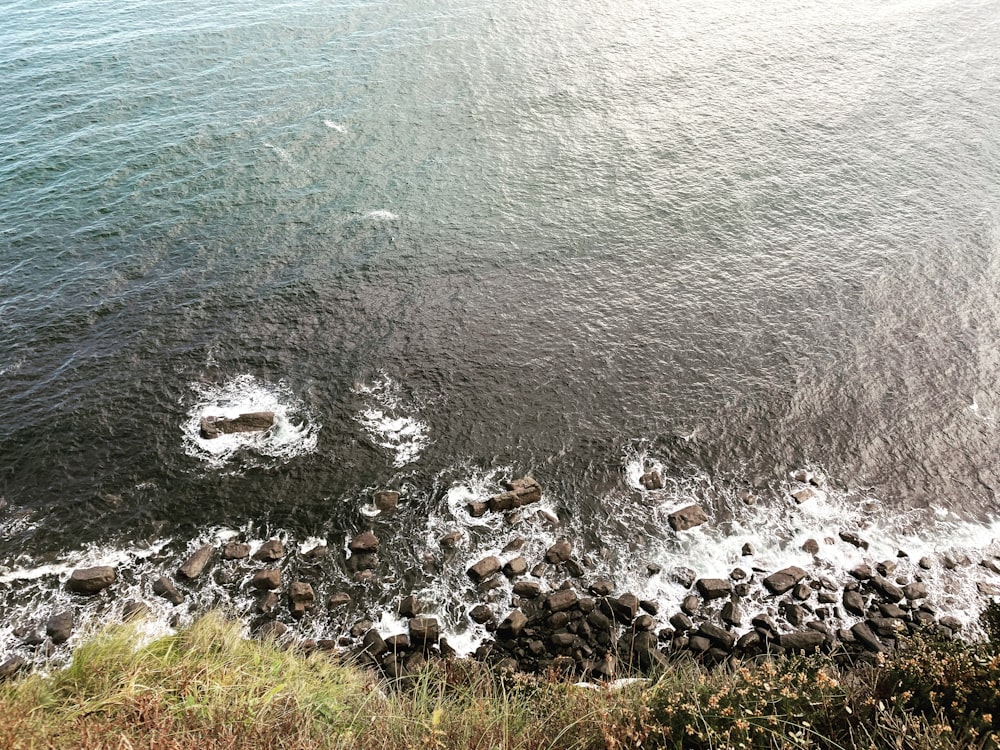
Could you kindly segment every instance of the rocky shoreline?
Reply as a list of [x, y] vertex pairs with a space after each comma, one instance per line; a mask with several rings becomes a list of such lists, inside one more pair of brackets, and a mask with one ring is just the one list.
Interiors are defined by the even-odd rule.
[[[685, 592], [678, 601], [653, 601], [617, 587], [614, 581], [591, 575], [588, 557], [575, 555], [573, 541], [564, 537], [548, 547], [541, 559], [528, 559], [519, 553], [525, 540], [514, 539], [500, 555], [488, 555], [470, 565], [465, 573], [479, 600], [468, 607], [467, 617], [488, 633], [473, 657], [509, 671], [562, 674], [565, 678], [604, 681], [649, 673], [681, 654], [709, 666], [758, 655], [824, 652], [845, 666], [892, 651], [901, 639], [927, 627], [950, 639], [963, 631], [962, 621], [933, 605], [924, 578], [935, 566], [972, 568], [972, 560], [924, 557], [914, 564], [901, 549], [896, 558], [853, 567], [843, 583], [793, 565], [774, 570], [757, 566], [753, 546], [746, 542], [742, 551], [745, 564], [734, 568], [727, 578], [699, 577], [696, 571], [681, 567], [665, 572]], [[300, 625], [347, 609], [353, 598], [347, 590], [316, 593], [322, 582], [302, 574], [314, 563], [336, 553], [321, 545], [302, 553], [286, 549], [281, 539], [272, 539], [255, 547], [240, 541], [202, 545], [180, 560], [174, 570], [143, 583], [143, 590], [179, 608], [214, 567], [216, 583], [244, 587], [254, 598], [249, 631], [254, 637], [274, 639], [305, 651], [321, 650], [346, 654], [392, 679], [415, 673], [427, 660], [455, 655], [438, 618], [414, 595], [399, 599], [392, 614], [407, 624], [387, 636], [373, 622], [375, 613], [355, 618], [331, 639], [307, 637]], [[0, 680], [53, 655], [74, 634], [75, 612], [70, 608], [52, 612], [44, 621], [19, 623], [14, 631], [20, 653], [0, 657]], [[468, 504], [469, 515], [520, 514], [542, 499], [542, 487], [529, 476], [509, 482], [506, 491]], [[378, 537], [369, 529], [350, 538], [341, 561], [358, 584], [374, 584], [381, 546]], [[112, 565], [74, 569], [64, 586], [81, 603], [100, 597], [113, 597], [122, 572]], [[700, 505], [689, 505], [669, 515], [669, 526], [680, 534], [710, 520]], [[869, 543], [854, 530], [845, 529], [824, 545], [843, 544], [866, 550]], [[373, 506], [380, 512], [393, 512], [400, 493], [384, 489], [373, 494]], [[151, 608], [146, 600], [127, 601], [120, 610], [125, 619], [147, 616]], [[463, 535], [457, 528], [438, 539], [442, 550], [456, 547]], [[794, 501], [807, 502], [812, 477], [803, 473]], [[1000, 596], [1000, 587], [981, 579], [976, 586], [982, 598]], [[1000, 560], [986, 559], [977, 567], [985, 574], [1000, 574]], [[647, 489], [662, 487], [662, 477], [649, 471], [640, 480]], [[815, 555], [821, 544], [810, 538], [802, 549]], [[510, 599], [496, 596], [506, 580], [511, 589]]]

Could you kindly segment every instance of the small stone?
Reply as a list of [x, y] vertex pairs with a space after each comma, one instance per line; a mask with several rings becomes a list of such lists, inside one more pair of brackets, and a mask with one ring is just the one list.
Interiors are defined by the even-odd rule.
[[409, 595], [401, 599], [397, 608], [397, 614], [402, 617], [407, 619], [412, 618], [420, 614], [422, 610], [422, 604], [414, 595]]
[[584, 570], [578, 561], [571, 557], [563, 565], [564, 572], [571, 577], [576, 578], [582, 577], [584, 574]]
[[474, 583], [480, 583], [489, 577], [500, 571], [502, 566], [500, 559], [494, 556], [489, 556], [479, 561], [469, 568], [467, 573]]
[[703, 598], [707, 601], [728, 596], [732, 593], [733, 588], [731, 581], [720, 579], [699, 579], [696, 583], [696, 587]]
[[791, 492], [792, 498], [800, 505], [819, 496], [819, 493], [814, 489], [806, 487], [807, 488], [801, 488]]
[[817, 540], [810, 538], [805, 541], [802, 546], [802, 550], [808, 553], [813, 555], [818, 554], [820, 548]]
[[351, 596], [346, 592], [337, 592], [330, 596], [327, 603], [329, 608], [333, 609], [350, 603], [352, 600]]
[[930, 570], [933, 565], [932, 558], [925, 556], [920, 558], [918, 562], [919, 567], [925, 570]]
[[274, 562], [281, 559], [285, 553], [283, 543], [277, 539], [272, 539], [262, 544], [254, 554], [253, 559], [266, 562]]
[[860, 581], [869, 580], [873, 577], [873, 572], [869, 565], [863, 564], [859, 564], [849, 571], [850, 575]]
[[46, 622], [46, 634], [57, 645], [66, 642], [71, 636], [74, 626], [74, 619], [72, 611], [64, 611], [50, 616]]
[[741, 551], [741, 555], [745, 557], [751, 556], [755, 556], [755, 550], [752, 544], [748, 542], [744, 544]]
[[795, 566], [791, 566], [774, 573], [764, 579], [762, 584], [773, 594], [780, 595], [786, 592], [792, 588], [805, 577], [806, 573], [804, 570]]
[[694, 615], [700, 607], [700, 601], [698, 597], [692, 594], [684, 597], [681, 604], [681, 610], [689, 615]]
[[876, 570], [880, 576], [888, 577], [893, 575], [897, 567], [897, 562], [890, 560], [886, 560], [876, 564]]
[[456, 529], [446, 534], [439, 539], [439, 545], [445, 548], [453, 548], [462, 540], [462, 533]]
[[372, 553], [377, 552], [380, 542], [378, 538], [370, 531], [365, 531], [353, 537], [349, 544], [349, 550], [352, 554], [363, 553]]
[[662, 476], [658, 470], [652, 470], [645, 473], [641, 476], [639, 481], [645, 489], [650, 491], [663, 489], [665, 485]]
[[172, 581], [165, 577], [161, 577], [152, 584], [152, 589], [155, 594], [165, 599], [174, 605], [178, 605], [184, 601], [183, 595], [177, 590]]
[[794, 598], [800, 601], [806, 601], [812, 596], [812, 589], [808, 584], [800, 583], [793, 588], [792, 594]]
[[869, 547], [869, 543], [860, 537], [857, 533], [848, 531], [839, 531], [839, 537], [844, 541], [856, 547], [867, 550]]
[[519, 581], [514, 584], [512, 589], [514, 594], [523, 598], [532, 599], [538, 596], [540, 592], [540, 583], [529, 581]]
[[595, 582], [588, 587], [588, 590], [596, 596], [608, 596], [613, 592], [614, 586], [612, 582], [607, 580], [602, 579]]
[[521, 555], [510, 560], [503, 565], [502, 571], [507, 578], [515, 578], [524, 575], [527, 571], [528, 566], [525, 560]]
[[490, 607], [484, 604], [480, 604], [473, 607], [469, 612], [470, 617], [476, 624], [484, 624], [493, 619], [493, 612]]

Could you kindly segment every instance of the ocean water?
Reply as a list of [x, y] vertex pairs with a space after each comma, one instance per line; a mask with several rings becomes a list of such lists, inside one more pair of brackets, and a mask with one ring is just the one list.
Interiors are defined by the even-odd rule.
[[[148, 582], [205, 539], [281, 537], [294, 546], [325, 543], [338, 552], [352, 535], [371, 526], [384, 542], [377, 585], [355, 585], [338, 554], [302, 571], [324, 592], [350, 589], [361, 613], [418, 592], [461, 644], [481, 636], [463, 614], [473, 599], [464, 567], [521, 535], [529, 559], [559, 536], [571, 536], [598, 574], [666, 601], [680, 594], [665, 572], [675, 564], [724, 575], [752, 540], [762, 569], [796, 560], [830, 576], [865, 557], [995, 554], [1000, 475], [1000, 6], [977, 0], [738, 4], [721, 1], [540, 3], [457, 0], [113, 3], [5, 2], [0, 25], [0, 502], [0, 634], [73, 600], [60, 585], [77, 565], [113, 560], [127, 572], [119, 597], [79, 606], [97, 620], [130, 597], [149, 599]], [[512, 526], [500, 518], [471, 519], [463, 503], [527, 472], [542, 482], [546, 512]], [[279, 423], [269, 435], [200, 440], [200, 415], [276, 410]], [[973, 616], [975, 574], [928, 573], [942, 607]], [[798, 550], [804, 538], [835, 539], [843, 528], [861, 529], [874, 543], [869, 553], [826, 542], [816, 561]], [[687, 535], [670, 532], [665, 514], [692, 501], [704, 504], [713, 521]], [[191, 593], [198, 606], [249, 607], [246, 597], [211, 582]], [[820, 495], [799, 507], [788, 496], [803, 468], [819, 475]], [[377, 514], [370, 493], [386, 486], [404, 492], [397, 514]], [[638, 476], [654, 465], [668, 478], [663, 491], [642, 490]], [[457, 551], [443, 555], [435, 540], [456, 527], [466, 535]], [[331, 618], [312, 624], [319, 635], [345, 625]]]

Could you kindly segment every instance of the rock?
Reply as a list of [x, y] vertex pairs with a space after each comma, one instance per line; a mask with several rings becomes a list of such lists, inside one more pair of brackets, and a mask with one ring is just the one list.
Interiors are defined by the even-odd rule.
[[807, 630], [781, 634], [778, 638], [778, 644], [784, 649], [789, 652], [796, 653], [804, 651], [810, 653], [819, 649], [825, 641], [824, 634], [815, 630]]
[[708, 601], [724, 597], [731, 595], [733, 589], [731, 581], [720, 579], [698, 579], [696, 583], [697, 589], [703, 598]]
[[514, 594], [523, 598], [532, 599], [538, 596], [540, 592], [540, 583], [529, 581], [519, 581], [514, 584], [512, 589]]
[[165, 577], [161, 577], [152, 584], [152, 589], [155, 594], [165, 599], [171, 603], [177, 605], [183, 602], [184, 598], [169, 579]]
[[753, 545], [748, 542], [743, 545], [741, 552], [741, 556], [755, 556], [755, 550]]
[[221, 416], [203, 416], [200, 423], [200, 434], [203, 439], [214, 439], [224, 434], [255, 432], [264, 432], [271, 428], [274, 423], [275, 416], [273, 412], [267, 411], [242, 413], [233, 419]]
[[739, 606], [735, 602], [729, 601], [723, 607], [720, 616], [724, 623], [732, 627], [737, 628], [741, 626], [742, 622], [742, 617]]
[[213, 556], [214, 550], [213, 545], [207, 544], [201, 547], [193, 553], [179, 569], [180, 576], [189, 580], [193, 580], [197, 578], [201, 575]]
[[851, 590], [844, 590], [842, 602], [845, 610], [850, 613], [859, 616], [864, 616], [865, 612], [865, 606], [863, 598], [859, 592]]
[[926, 598], [928, 595], [928, 590], [926, 584], [922, 582], [914, 582], [903, 587], [903, 593], [906, 599], [911, 601]]
[[729, 652], [734, 646], [736, 639], [735, 635], [715, 624], [710, 622], [703, 622], [698, 629], [698, 633], [707, 638], [720, 647]]
[[540, 501], [542, 494], [540, 485], [530, 476], [508, 482], [509, 490], [489, 498], [486, 504], [489, 510], [493, 512], [500, 512], [507, 511]]
[[484, 624], [492, 620], [494, 616], [490, 607], [484, 604], [480, 604], [473, 607], [469, 612], [470, 619], [477, 624]]
[[640, 483], [645, 489], [650, 491], [663, 489], [665, 485], [662, 476], [659, 471], [653, 470], [645, 473], [639, 479]]
[[894, 638], [906, 631], [906, 625], [902, 620], [889, 617], [872, 617], [867, 620], [866, 623], [872, 631], [882, 638]]
[[764, 586], [774, 595], [780, 595], [790, 590], [805, 577], [806, 573], [803, 569], [794, 566], [789, 567], [778, 571], [763, 579]]
[[397, 610], [397, 614], [401, 617], [408, 619], [415, 617], [421, 613], [422, 609], [422, 602], [412, 595], [409, 595], [400, 600]]
[[325, 545], [318, 545], [303, 553], [303, 559], [308, 562], [316, 562], [327, 557], [329, 553], [329, 548]]
[[857, 622], [850, 630], [856, 640], [864, 646], [867, 650], [878, 653], [886, 652], [886, 649], [884, 645], [864, 622]]
[[670, 573], [670, 580], [677, 583], [685, 588], [689, 588], [694, 585], [697, 578], [696, 572], [690, 568], [679, 566], [672, 569]]
[[281, 584], [281, 573], [280, 569], [274, 568], [258, 570], [251, 579], [251, 586], [256, 589], [261, 590], [274, 590], [280, 588]]
[[841, 531], [839, 534], [840, 539], [858, 548], [867, 550], [869, 547], [869, 543], [854, 532], [846, 531]]
[[819, 496], [819, 494], [816, 490], [806, 487], [795, 490], [791, 494], [792, 498], [800, 505]]
[[963, 626], [962, 622], [956, 618], [951, 616], [940, 617], [938, 621], [941, 625], [946, 627], [953, 632], [957, 632], [961, 630]]
[[563, 565], [564, 572], [571, 577], [576, 578], [582, 577], [585, 574], [581, 564], [571, 557]]
[[818, 542], [814, 539], [809, 538], [805, 541], [802, 546], [802, 550], [810, 554], [818, 554], [820, 548]]
[[521, 610], [515, 609], [499, 624], [498, 633], [514, 638], [519, 636], [527, 624], [528, 620]]
[[794, 598], [800, 601], [805, 601], [810, 598], [813, 590], [810, 586], [804, 583], [800, 583], [793, 586], [792, 594]]
[[124, 606], [122, 612], [122, 618], [124, 622], [129, 622], [142, 620], [148, 618], [150, 614], [149, 607], [144, 602], [138, 601], [129, 601]]
[[400, 496], [399, 492], [391, 490], [376, 491], [373, 495], [373, 503], [376, 509], [382, 512], [386, 512], [396, 510]]
[[525, 560], [521, 555], [510, 560], [503, 566], [502, 571], [507, 578], [514, 578], [526, 574], [528, 566]]
[[646, 631], [639, 631], [632, 634], [627, 643], [630, 661], [641, 669], [647, 671], [655, 666], [664, 666], [668, 663], [666, 657], [659, 651], [656, 637], [653, 633]]
[[440, 545], [445, 548], [454, 548], [461, 540], [463, 535], [460, 531], [456, 530], [449, 532], [443, 536], [438, 540]]
[[93, 568], [77, 569], [73, 571], [67, 585], [70, 591], [88, 595], [93, 595], [113, 584], [117, 578], [115, 568], [111, 566], [98, 566]]
[[708, 517], [700, 505], [692, 504], [676, 511], [668, 515], [668, 522], [674, 531], [684, 531], [704, 523], [708, 521]]
[[[682, 611], [689, 615], [694, 615], [700, 607], [700, 601], [698, 597], [692, 594], [684, 597], [680, 606], [681, 606]], [[720, 597], [712, 597], [716, 599]]]
[[739, 568], [734, 568], [730, 574], [730, 578], [735, 581], [742, 581], [747, 579], [747, 573], [743, 569]]
[[693, 623], [689, 616], [681, 612], [674, 614], [669, 620], [670, 624], [674, 627], [677, 632], [682, 633], [690, 631], [693, 627]]
[[861, 581], [870, 580], [873, 576], [873, 572], [869, 565], [863, 564], [859, 564], [850, 570], [849, 574], [856, 579]]
[[642, 614], [637, 617], [634, 622], [634, 628], [637, 630], [642, 630], [651, 631], [655, 624], [653, 618], [647, 614]]
[[355, 536], [349, 543], [349, 550], [352, 554], [363, 553], [372, 553], [377, 552], [380, 543], [378, 538], [370, 531], [365, 531]]
[[428, 617], [422, 616], [409, 619], [408, 623], [410, 638], [415, 646], [429, 647], [436, 644], [440, 636], [440, 627], [437, 619], [433, 617]]
[[977, 591], [982, 596], [1000, 596], [1000, 587], [993, 584], [982, 581], [977, 581]]
[[250, 554], [250, 545], [245, 543], [229, 542], [225, 544], [222, 553], [223, 560], [238, 560], [248, 558]]
[[46, 622], [46, 634], [57, 645], [66, 642], [71, 636], [74, 626], [74, 620], [73, 613], [67, 610], [50, 616]]
[[635, 618], [637, 614], [639, 606], [638, 598], [634, 594], [626, 593], [616, 599], [609, 599], [607, 600], [615, 619], [624, 624], [630, 624]]
[[373, 657], [377, 658], [385, 653], [388, 649], [386, 644], [380, 633], [372, 627], [364, 633], [361, 644], [361, 650]]
[[551, 546], [547, 551], [545, 555], [545, 561], [550, 564], [558, 564], [564, 562], [569, 559], [572, 549], [571, 543], [567, 540], [561, 539]]
[[783, 617], [790, 624], [794, 627], [799, 627], [804, 624], [805, 616], [805, 612], [803, 607], [790, 601], [782, 601], [779, 606]]
[[803, 469], [799, 469], [791, 475], [793, 480], [802, 484], [816, 484], [817, 482], [815, 475], [811, 471]]
[[265, 591], [257, 596], [255, 604], [256, 611], [264, 615], [271, 615], [278, 609], [280, 602], [278, 595], [273, 591]]
[[327, 602], [328, 607], [331, 609], [349, 604], [352, 600], [351, 596], [346, 592], [337, 592], [330, 596]]
[[640, 608], [650, 615], [655, 616], [659, 613], [659, 606], [656, 601], [648, 600], [640, 600], [639, 604]]
[[897, 568], [897, 562], [890, 560], [886, 560], [876, 564], [876, 570], [880, 576], [887, 577], [891, 576]]
[[925, 556], [920, 558], [918, 562], [919, 567], [925, 570], [930, 570], [933, 565], [932, 558]]
[[253, 559], [266, 562], [274, 562], [281, 559], [285, 553], [283, 543], [278, 539], [272, 539], [262, 544], [254, 554]]
[[569, 608], [578, 603], [577, 594], [571, 589], [561, 589], [554, 592], [547, 597], [545, 601], [545, 606], [553, 612], [561, 611]]
[[309, 610], [313, 608], [315, 600], [315, 593], [312, 586], [305, 582], [297, 581], [290, 584], [288, 594], [292, 616], [297, 619], [301, 618]]
[[490, 556], [480, 560], [467, 570], [468, 576], [477, 584], [481, 582], [500, 571], [502, 566], [500, 559], [494, 556]]
[[7, 680], [13, 677], [18, 673], [26, 669], [28, 665], [27, 661], [21, 656], [15, 655], [0, 663], [0, 682]]
[[885, 600], [893, 603], [898, 602], [903, 598], [903, 592], [901, 588], [895, 584], [883, 578], [876, 577], [871, 580], [870, 584], [875, 591]]
[[612, 582], [604, 579], [593, 582], [588, 588], [589, 591], [596, 596], [608, 596], [613, 592], [614, 586]]

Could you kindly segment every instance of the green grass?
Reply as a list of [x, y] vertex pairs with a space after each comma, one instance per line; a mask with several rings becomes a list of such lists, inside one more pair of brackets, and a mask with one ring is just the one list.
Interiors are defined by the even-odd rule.
[[997, 747], [994, 707], [1000, 719], [1000, 660], [991, 642], [972, 644], [919, 638], [884, 663], [843, 672], [826, 657], [763, 660], [708, 672], [688, 660], [680, 659], [659, 675], [651, 689], [587, 690], [553, 679], [498, 674], [481, 664], [465, 660], [431, 663], [403, 684], [385, 684], [366, 671], [321, 653], [305, 656], [269, 643], [243, 640], [238, 625], [212, 613], [178, 634], [139, 647], [136, 631], [128, 626], [110, 627], [76, 649], [70, 666], [50, 675], [31, 675], [0, 685], [0, 749], [54, 748], [135, 749], [225, 748], [259, 750], [442, 748], [518, 750], [613, 748], [784, 748], [944, 750]]

